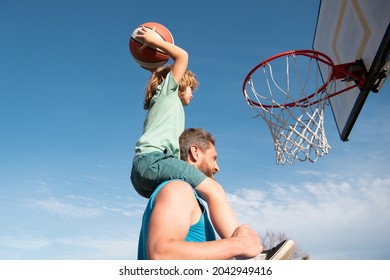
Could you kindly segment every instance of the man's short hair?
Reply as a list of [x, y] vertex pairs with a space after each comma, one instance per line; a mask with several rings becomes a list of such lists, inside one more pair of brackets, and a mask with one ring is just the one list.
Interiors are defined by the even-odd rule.
[[210, 147], [210, 143], [214, 145], [215, 145], [215, 138], [208, 132], [201, 128], [187, 128], [189, 129], [185, 129], [179, 138], [180, 152], [180, 158], [185, 161], [188, 157], [190, 152], [191, 146], [195, 145], [200, 148], [201, 151], [204, 152]]

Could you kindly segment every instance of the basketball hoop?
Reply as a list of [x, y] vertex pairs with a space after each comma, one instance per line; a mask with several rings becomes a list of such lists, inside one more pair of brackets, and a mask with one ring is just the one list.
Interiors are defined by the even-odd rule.
[[[254, 67], [245, 78], [242, 89], [248, 105], [256, 110], [256, 117], [260, 115], [267, 124], [273, 138], [277, 164], [283, 164], [288, 163], [293, 166], [295, 160], [316, 162], [318, 158], [328, 153], [330, 147], [327, 142], [324, 127], [324, 112], [328, 99], [356, 87], [363, 87], [365, 80], [365, 67], [360, 61], [338, 65], [334, 65], [333, 61], [326, 55], [320, 52], [312, 50], [293, 50], [273, 56]], [[335, 81], [341, 78], [348, 86], [337, 91]]]

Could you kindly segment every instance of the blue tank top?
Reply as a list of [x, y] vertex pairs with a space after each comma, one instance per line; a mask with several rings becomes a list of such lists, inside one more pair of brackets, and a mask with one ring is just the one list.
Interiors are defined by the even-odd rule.
[[[202, 214], [199, 220], [196, 224], [190, 226], [188, 233], [184, 241], [196, 242], [200, 242], [211, 241], [216, 240], [214, 229], [209, 219], [206, 208], [194, 189], [194, 194], [200, 205], [202, 209]], [[159, 191], [170, 181], [167, 181], [160, 184], [156, 189], [151, 196], [147, 205], [143, 216], [141, 229], [139, 238], [138, 249], [138, 260], [147, 260], [146, 241], [147, 241], [149, 220], [154, 206], [154, 200]]]

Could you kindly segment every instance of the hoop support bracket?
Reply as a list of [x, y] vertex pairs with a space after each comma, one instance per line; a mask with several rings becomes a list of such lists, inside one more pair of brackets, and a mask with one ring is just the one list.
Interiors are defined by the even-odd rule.
[[336, 65], [333, 67], [334, 70], [332, 74], [334, 79], [341, 79], [342, 81], [349, 82], [354, 81], [357, 85], [359, 88], [363, 88], [364, 85], [366, 80], [367, 74], [368, 73], [366, 68], [362, 60], [361, 59], [354, 62]]

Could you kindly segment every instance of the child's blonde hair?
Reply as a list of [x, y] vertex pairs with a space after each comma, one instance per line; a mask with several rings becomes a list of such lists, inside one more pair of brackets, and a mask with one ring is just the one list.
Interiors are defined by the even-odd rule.
[[[157, 88], [165, 79], [167, 75], [172, 68], [172, 65], [168, 65], [160, 68], [153, 72], [146, 89], [145, 97], [144, 102], [144, 109], [147, 110], [150, 108], [150, 102], [155, 94]], [[181, 80], [179, 84], [179, 96], [185, 94], [186, 90], [188, 86], [194, 91], [198, 86], [199, 84], [195, 75], [190, 70], [186, 70], [186, 71]]]

